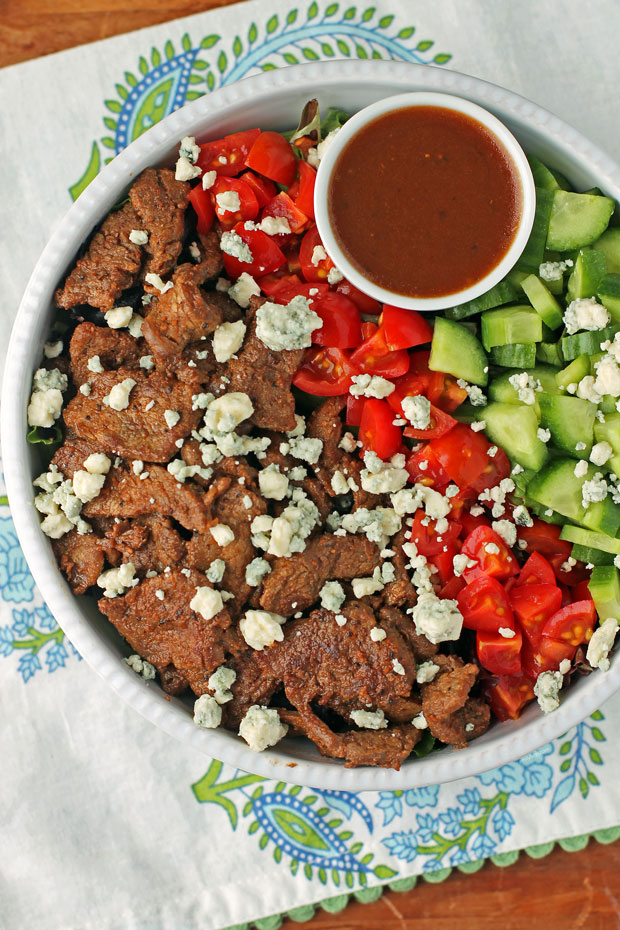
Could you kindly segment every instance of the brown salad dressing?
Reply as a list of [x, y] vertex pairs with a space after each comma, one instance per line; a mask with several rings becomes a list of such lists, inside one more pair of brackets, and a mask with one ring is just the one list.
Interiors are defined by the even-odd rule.
[[334, 235], [347, 258], [371, 282], [402, 295], [425, 298], [445, 296], [463, 290], [485, 277], [503, 258], [515, 237], [522, 209], [522, 190], [515, 166], [495, 136], [475, 119], [440, 106], [406, 107], [381, 116], [360, 130], [347, 144], [335, 164], [328, 192], [328, 211]]

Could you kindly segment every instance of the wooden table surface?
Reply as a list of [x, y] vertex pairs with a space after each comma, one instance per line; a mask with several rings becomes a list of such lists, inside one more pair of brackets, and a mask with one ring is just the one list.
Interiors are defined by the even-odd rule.
[[[444, 883], [434, 884], [419, 880], [417, 887], [408, 893], [387, 893], [375, 904], [351, 904], [341, 914], [331, 915], [320, 910], [312, 922], [287, 926], [310, 930], [375, 930], [380, 926], [410, 930], [508, 930], [607, 930], [620, 926], [620, 842], [609, 846], [602, 846], [592, 840], [586, 849], [577, 853], [567, 853], [558, 848], [547, 857], [536, 861], [523, 854], [515, 865], [504, 869], [487, 864], [477, 874], [467, 876], [456, 872]], [[63, 0], [0, 0], [0, 66], [8, 65], [92, 41], [228, 4], [230, 0]]]

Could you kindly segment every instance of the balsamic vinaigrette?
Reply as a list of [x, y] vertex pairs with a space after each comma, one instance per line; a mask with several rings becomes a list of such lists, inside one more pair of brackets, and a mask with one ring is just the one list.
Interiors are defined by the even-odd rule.
[[334, 167], [328, 191], [328, 212], [334, 235], [347, 258], [371, 282], [405, 296], [428, 298], [444, 296], [463, 290], [485, 277], [503, 258], [515, 237], [522, 209], [522, 190], [515, 166], [494, 135], [475, 118], [436, 105], [401, 108], [378, 118], [360, 130], [345, 146]]

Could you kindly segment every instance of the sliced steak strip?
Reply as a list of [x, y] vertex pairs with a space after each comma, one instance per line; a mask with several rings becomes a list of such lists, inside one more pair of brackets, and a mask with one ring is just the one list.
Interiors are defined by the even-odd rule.
[[390, 606], [403, 607], [413, 607], [417, 602], [417, 595], [416, 590], [411, 581], [407, 566], [408, 561], [401, 546], [408, 541], [408, 528], [404, 527], [392, 540], [389, 546], [395, 553], [391, 560], [395, 570], [395, 580], [387, 584], [383, 592], [383, 598], [385, 603]]
[[[254, 408], [254, 412], [250, 421], [262, 429], [281, 431], [293, 430], [296, 426], [295, 413], [295, 400], [291, 390], [292, 379], [302, 359], [304, 349], [277, 352], [270, 349], [258, 339], [253, 313], [249, 313], [248, 317], [249, 323], [243, 347], [236, 358], [229, 360], [230, 391], [239, 391], [245, 393], [251, 398]], [[252, 312], [264, 301], [257, 301], [253, 297]]]
[[[435, 679], [421, 687], [423, 711], [432, 735], [444, 742], [450, 743], [456, 748], [463, 748], [467, 741], [487, 728], [490, 717], [490, 710], [487, 705], [475, 699], [469, 699], [469, 693], [478, 676], [478, 668], [474, 663], [463, 664], [462, 660], [454, 656], [438, 656], [433, 660], [442, 668]], [[470, 721], [473, 725], [469, 731], [465, 728]]]
[[[123, 369], [116, 372], [105, 372], [96, 376], [91, 383], [91, 391], [88, 396], [78, 393], [69, 403], [64, 412], [65, 423], [78, 436], [97, 444], [100, 451], [149, 462], [166, 462], [177, 454], [176, 440], [187, 437], [200, 421], [203, 411], [192, 409], [192, 395], [199, 391], [198, 383], [183, 382], [158, 372], [147, 374], [142, 371]], [[131, 391], [127, 408], [118, 411], [104, 404], [103, 400], [114, 386], [128, 377], [137, 382]], [[169, 427], [164, 416], [166, 409], [179, 413], [181, 418], [173, 427]]]
[[208, 508], [207, 495], [203, 494], [198, 486], [189, 480], [182, 485], [162, 466], [150, 465], [144, 467], [148, 472], [148, 478], [143, 480], [127, 467], [112, 468], [103, 489], [99, 495], [83, 507], [82, 514], [86, 519], [91, 517], [128, 519], [150, 514], [172, 517], [187, 529], [205, 533], [213, 521]]
[[141, 220], [132, 206], [127, 204], [119, 210], [108, 215], [92, 239], [85, 256], [79, 259], [63, 285], [55, 294], [55, 300], [58, 306], [67, 309], [83, 303], [104, 310], [111, 309], [124, 290], [137, 282], [142, 260], [142, 248], [129, 240], [132, 229], [141, 228]]
[[88, 360], [94, 356], [99, 356], [102, 367], [106, 370], [129, 369], [139, 369], [139, 360], [148, 350], [143, 340], [136, 340], [128, 332], [96, 326], [89, 322], [84, 322], [76, 327], [71, 339], [70, 346], [71, 369], [74, 383], [78, 386], [97, 377], [88, 367]]
[[109, 560], [114, 564], [131, 561], [135, 565], [136, 574], [142, 577], [147, 571], [154, 570], [161, 574], [165, 569], [180, 567], [183, 563], [186, 551], [186, 544], [174, 527], [170, 519], [165, 517], [146, 515], [133, 520], [113, 524], [107, 533], [103, 544]]
[[99, 447], [93, 443], [74, 437], [67, 438], [62, 446], [56, 451], [51, 461], [66, 478], [72, 479], [75, 472], [79, 470], [83, 470], [85, 460], [92, 454], [100, 451]]
[[[208, 690], [208, 678], [216, 668], [225, 661], [226, 632], [232, 622], [225, 608], [208, 621], [189, 607], [198, 587], [210, 585], [207, 579], [197, 572], [192, 572], [189, 577], [179, 571], [173, 571], [144, 581], [123, 596], [114, 598], [101, 598], [98, 603], [99, 608], [141, 657], [152, 663], [158, 670], [173, 667], [187, 681], [194, 692], [199, 695]], [[157, 596], [157, 591], [163, 592], [163, 599]]]
[[416, 662], [420, 663], [434, 659], [439, 650], [439, 646], [430, 642], [425, 635], [417, 633], [412, 619], [393, 606], [380, 607], [378, 615], [381, 621], [390, 622], [396, 626], [415, 656]]
[[145, 272], [166, 275], [172, 270], [181, 251], [184, 232], [185, 214], [189, 193], [189, 184], [175, 180], [174, 172], [168, 169], [147, 168], [136, 181], [129, 192], [131, 203], [138, 215], [138, 225], [133, 227], [148, 231], [149, 237], [148, 243], [142, 247], [147, 258]]
[[364, 536], [335, 536], [331, 534], [321, 534], [308, 542], [305, 550], [290, 557], [277, 559], [271, 572], [264, 580], [260, 603], [263, 608], [287, 617], [299, 610], [304, 610], [318, 601], [321, 589], [327, 580], [348, 580], [371, 575], [374, 569], [380, 562], [379, 550], [375, 543], [371, 542]]
[[103, 570], [104, 560], [102, 541], [96, 533], [78, 534], [76, 530], [71, 530], [68, 534], [52, 542], [54, 553], [75, 595], [84, 594], [87, 589], [95, 585], [99, 576]]
[[323, 756], [345, 760], [345, 769], [365, 765], [399, 769], [402, 762], [406, 760], [419, 740], [422, 734], [411, 725], [397, 726], [379, 730], [362, 730], [336, 734], [308, 708], [301, 712], [283, 710], [279, 711], [281, 719], [293, 727], [295, 731], [303, 734], [313, 741]]

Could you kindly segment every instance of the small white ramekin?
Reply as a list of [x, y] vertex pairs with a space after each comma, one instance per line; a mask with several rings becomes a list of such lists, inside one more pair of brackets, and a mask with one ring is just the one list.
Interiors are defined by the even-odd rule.
[[[417, 311], [436, 311], [457, 305], [480, 296], [500, 281], [516, 263], [524, 249], [533, 226], [536, 203], [534, 179], [527, 159], [517, 139], [501, 121], [486, 109], [463, 97], [444, 93], [418, 91], [388, 97], [363, 108], [348, 120], [330, 142], [319, 164], [315, 188], [314, 202], [316, 223], [323, 243], [330, 257], [346, 278], [360, 290], [378, 301]], [[378, 118], [400, 109], [425, 106], [441, 107], [469, 116], [481, 124], [493, 135], [512, 163], [521, 187], [521, 213], [518, 228], [510, 247], [497, 265], [486, 275], [470, 287], [442, 296], [424, 298], [405, 295], [380, 286], [366, 277], [360, 269], [349, 261], [333, 231], [328, 210], [328, 191], [334, 168], [341, 153], [357, 133]]]

